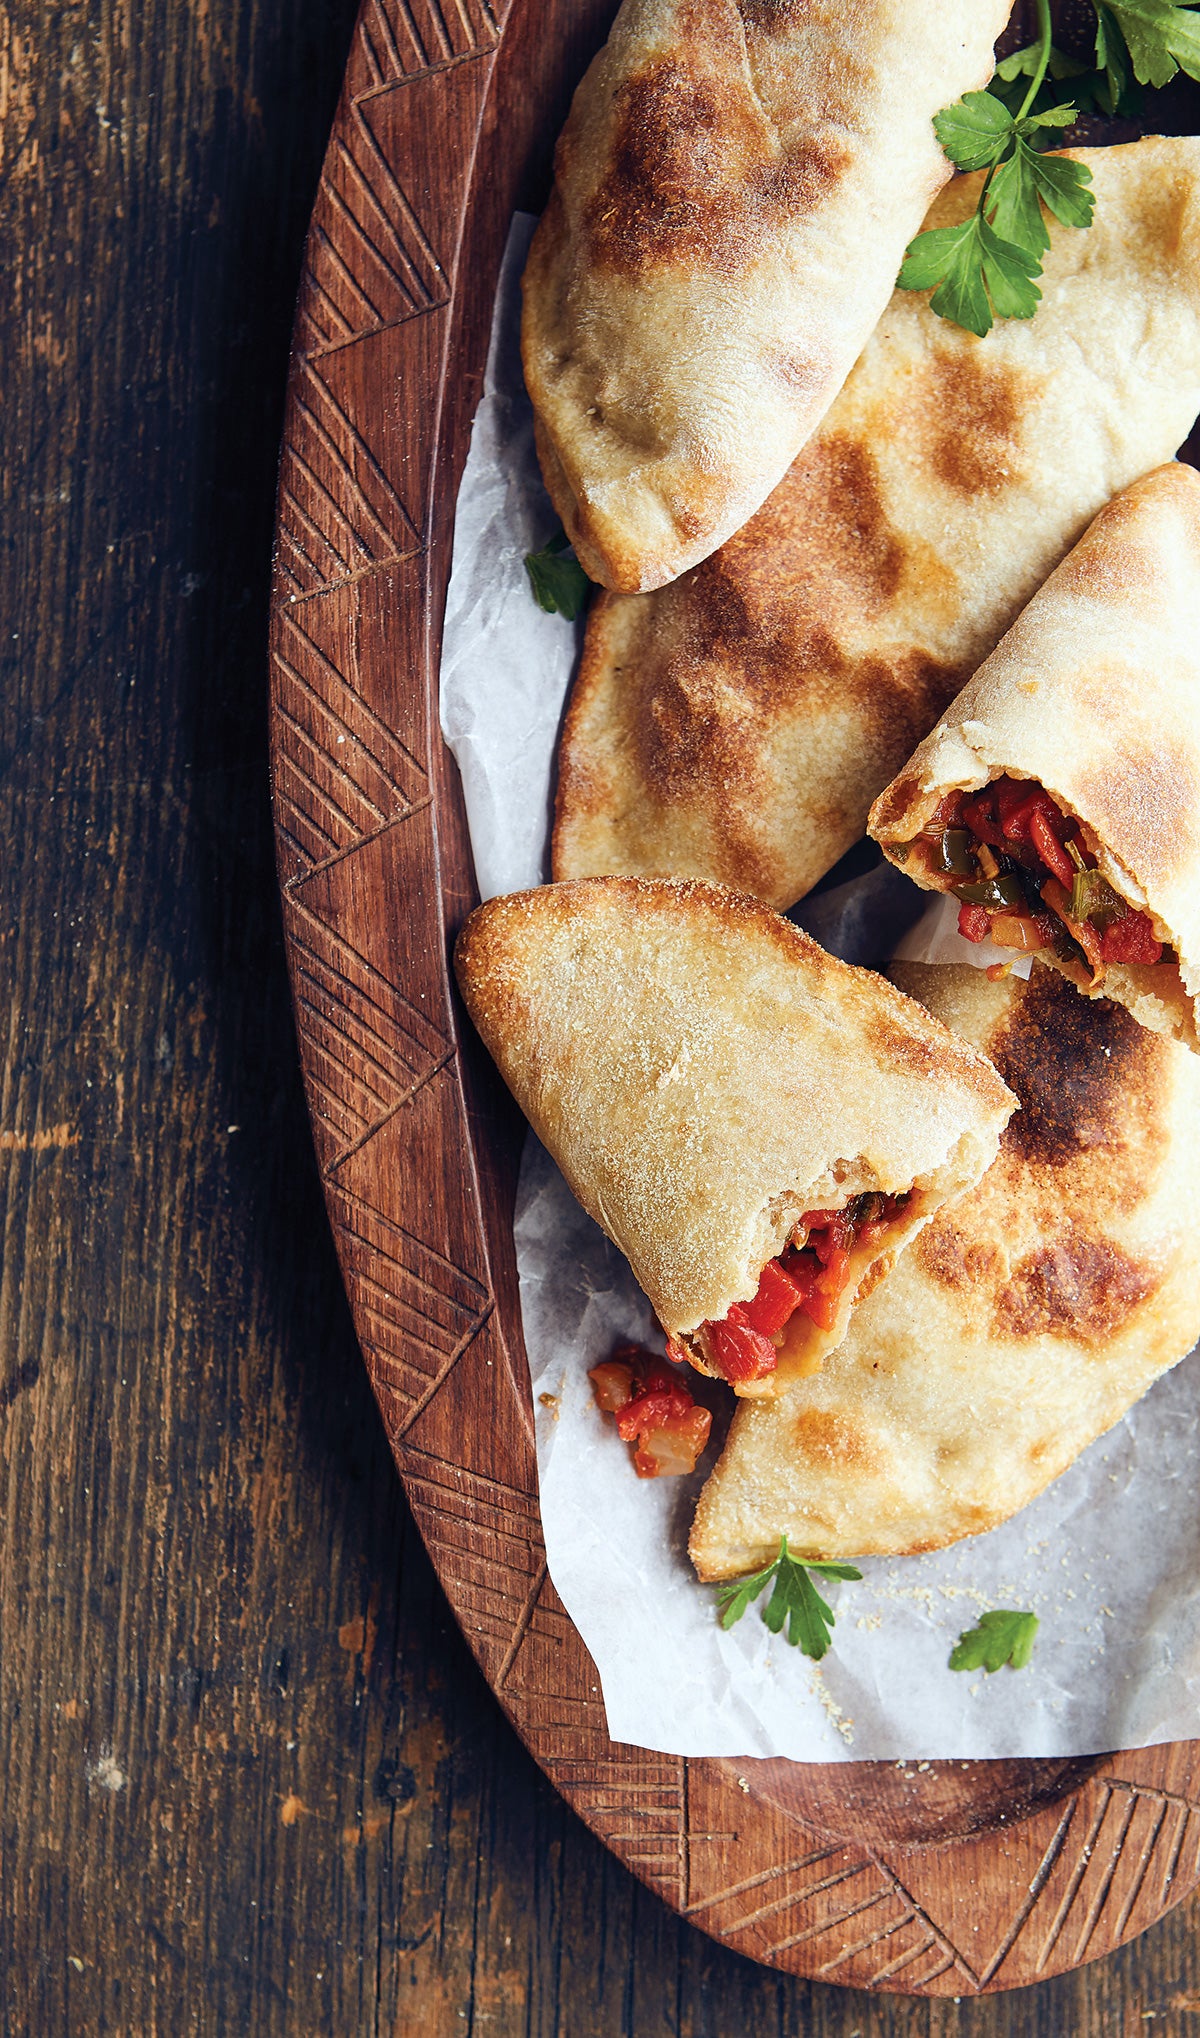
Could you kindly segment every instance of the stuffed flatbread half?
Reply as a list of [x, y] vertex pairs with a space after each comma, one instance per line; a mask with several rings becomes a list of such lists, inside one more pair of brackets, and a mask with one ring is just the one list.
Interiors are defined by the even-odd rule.
[[1101, 512], [872, 809], [870, 828], [888, 856], [921, 885], [958, 896], [962, 934], [1040, 956], [1090, 996], [1116, 998], [1144, 1024], [1199, 1049], [1196, 1006], [1200, 970], [1200, 473], [1176, 462], [1145, 476]]
[[704, 885], [600, 878], [494, 899], [473, 913], [458, 941], [455, 966], [469, 1012], [512, 1092], [581, 1203], [625, 1254], [669, 1337], [672, 1355], [725, 1378], [742, 1394], [770, 1395], [781, 1377], [814, 1369], [843, 1336], [856, 1295], [880, 1275], [941, 1203], [976, 1180], [993, 1156], [1013, 1100], [987, 1061], [878, 976], [840, 962], [758, 902]]

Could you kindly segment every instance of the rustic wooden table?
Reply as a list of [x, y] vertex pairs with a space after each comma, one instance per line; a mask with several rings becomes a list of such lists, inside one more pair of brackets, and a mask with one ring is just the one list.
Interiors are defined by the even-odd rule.
[[0, 203], [9, 283], [3, 298], [3, 902], [0, 925], [9, 1003], [0, 1112], [4, 1253], [0, 1284], [0, 2023], [3, 2038], [246, 2038], [409, 2033], [580, 2038], [813, 2034], [1190, 2034], [1200, 2008], [1194, 1901], [1113, 1959], [1037, 1989], [963, 2006], [859, 1995], [776, 1977], [715, 1946], [641, 1890], [561, 1805], [506, 1726], [457, 1634], [406, 1513], [358, 1358], [323, 1216], [297, 1068], [276, 904], [266, 780], [265, 608], [275, 459], [300, 248], [354, 14], [353, 0], [19, 0], [0, 20]]

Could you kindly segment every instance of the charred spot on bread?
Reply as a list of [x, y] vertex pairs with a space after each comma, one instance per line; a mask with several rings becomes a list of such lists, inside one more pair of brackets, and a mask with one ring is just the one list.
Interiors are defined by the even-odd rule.
[[1165, 1051], [1161, 1041], [1112, 1000], [1081, 998], [1071, 983], [1055, 971], [1035, 969], [1025, 994], [1005, 1018], [987, 1045], [990, 1059], [1021, 1102], [1002, 1135], [1002, 1150], [1028, 1164], [1055, 1167], [1067, 1166], [1090, 1148], [1123, 1148], [1129, 1127], [1130, 1104]]
[[1020, 1261], [1013, 1269], [1010, 1280], [995, 1300], [994, 1321], [997, 1334], [1023, 1338], [1045, 1335], [1066, 1337], [1086, 1343], [1098, 1343], [1113, 1336], [1160, 1284], [1156, 1268], [1134, 1259], [1108, 1239], [1090, 1234], [1070, 1223], [1053, 1238]]
[[960, 1227], [949, 1213], [941, 1213], [920, 1233], [911, 1249], [924, 1269], [944, 1287], [959, 1290], [974, 1290], [1004, 1271], [1004, 1258], [993, 1242], [974, 1238]]
[[695, 46], [705, 51], [704, 69], [675, 53], [652, 61], [617, 87], [614, 103], [617, 119], [608, 172], [586, 208], [584, 219], [595, 261], [631, 276], [668, 263], [705, 266], [721, 273], [740, 270], [756, 257], [774, 229], [800, 210], [813, 207], [844, 178], [853, 158], [846, 142], [836, 131], [806, 131], [793, 146], [780, 148], [778, 133], [743, 76], [735, 34], [721, 39], [707, 13]]

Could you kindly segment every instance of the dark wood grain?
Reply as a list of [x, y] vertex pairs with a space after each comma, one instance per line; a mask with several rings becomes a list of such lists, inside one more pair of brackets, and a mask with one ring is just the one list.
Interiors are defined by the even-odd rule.
[[211, 0], [193, 7], [24, 0], [0, 21], [0, 206], [5, 254], [0, 481], [3, 490], [0, 918], [6, 1010], [0, 1097], [0, 2031], [4, 2038], [458, 2038], [867, 2038], [1043, 2038], [1192, 2033], [1200, 2000], [1193, 1901], [1112, 1958], [1017, 1995], [965, 2006], [880, 1999], [764, 1971], [672, 1914], [585, 1829], [521, 1747], [469, 1655], [411, 1524], [349, 1323], [312, 1154], [284, 973], [267, 802], [263, 659], [277, 442], [301, 248], [354, 17], [343, 0]]
[[458, 792], [435, 733], [437, 647], [457, 484], [484, 357], [496, 272], [515, 196], [537, 191], [570, 88], [612, 13], [608, 0], [515, 0], [507, 14], [463, 13], [437, 52], [426, 16], [373, 0], [361, 12], [308, 241], [282, 453], [273, 619], [273, 756], [285, 920], [300, 1039], [330, 1217], [366, 1362], [415, 1515], [475, 1656], [547, 1775], [629, 1867], [679, 1911], [731, 1946], [794, 1972], [887, 1990], [957, 1996], [1013, 1987], [1076, 1966], [1139, 1933], [1200, 1880], [1200, 1743], [1065, 1763], [824, 1766], [686, 1761], [608, 1742], [597, 1676], [546, 1575], [511, 1231], [511, 1198], [521, 1130], [461, 1024], [447, 974], [447, 946], [473, 896]]

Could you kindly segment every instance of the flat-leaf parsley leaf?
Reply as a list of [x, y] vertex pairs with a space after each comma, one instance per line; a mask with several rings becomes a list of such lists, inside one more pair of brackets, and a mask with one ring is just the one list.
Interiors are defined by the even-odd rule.
[[1181, 68], [1194, 78], [1200, 78], [1200, 15], [1193, 4], [1178, 4], [1178, 0], [1105, 0], [1096, 6], [1098, 20], [1097, 61], [1102, 67], [1120, 53], [1109, 50], [1114, 23], [1119, 31], [1138, 83], [1159, 87], [1168, 83]]
[[727, 1629], [737, 1622], [772, 1579], [775, 1585], [761, 1615], [770, 1632], [780, 1633], [786, 1624], [786, 1640], [814, 1660], [819, 1660], [828, 1652], [835, 1615], [816, 1588], [809, 1574], [851, 1581], [861, 1579], [862, 1573], [850, 1563], [798, 1560], [789, 1554], [786, 1535], [781, 1537], [779, 1557], [759, 1572], [719, 1587], [720, 1625]]
[[949, 1658], [949, 1668], [954, 1671], [968, 1671], [982, 1667], [989, 1673], [997, 1671], [1007, 1663], [1014, 1669], [1023, 1668], [1030, 1659], [1039, 1624], [1038, 1617], [1030, 1611], [994, 1610], [983, 1613], [977, 1626], [962, 1633]]
[[535, 601], [544, 612], [561, 614], [572, 621], [579, 615], [587, 599], [591, 584], [581, 565], [569, 550], [569, 542], [561, 525], [540, 551], [527, 554], [524, 561]]
[[[945, 153], [963, 170], [987, 170], [974, 214], [958, 226], [926, 230], [911, 242], [897, 281], [901, 289], [932, 289], [931, 310], [983, 338], [996, 316], [1031, 318], [1040, 299], [1041, 257], [1050, 244], [1042, 206], [1067, 225], [1089, 227], [1094, 207], [1087, 167], [1061, 157], [1046, 159], [1040, 152], [1052, 131], [1072, 125], [1078, 112], [1072, 104], [1037, 104], [1054, 57], [1061, 72], [1068, 63], [1052, 47], [1048, 0], [1038, 0], [1040, 40], [1002, 65], [1006, 90], [1027, 74], [1029, 83], [1015, 111], [1004, 97], [990, 91], [969, 93], [934, 117], [934, 127]], [[1167, 5], [1169, 0], [1130, 0], [1133, 5]]]

